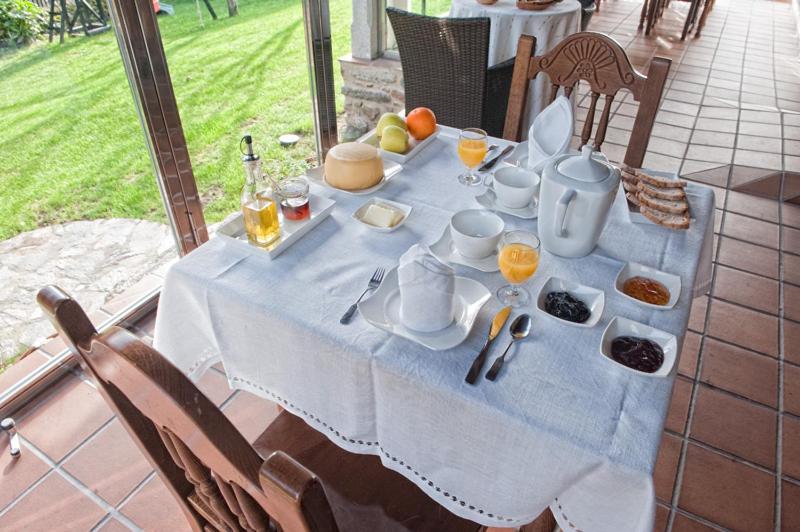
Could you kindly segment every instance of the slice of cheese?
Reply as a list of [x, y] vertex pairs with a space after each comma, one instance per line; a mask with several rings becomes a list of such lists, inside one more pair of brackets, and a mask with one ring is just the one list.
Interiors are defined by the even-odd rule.
[[377, 149], [373, 146], [367, 144], [355, 142], [347, 142], [335, 146], [327, 153], [324, 164], [325, 179], [330, 186], [345, 190], [360, 190], [372, 187], [381, 181], [383, 177], [383, 162]]
[[364, 222], [377, 227], [386, 228], [391, 228], [398, 224], [403, 219], [403, 213], [391, 206], [384, 203], [375, 203], [368, 206], [367, 210], [361, 218]]

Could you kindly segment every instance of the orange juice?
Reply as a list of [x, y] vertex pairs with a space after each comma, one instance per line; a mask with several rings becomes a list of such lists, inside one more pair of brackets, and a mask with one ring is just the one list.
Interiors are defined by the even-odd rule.
[[527, 244], [513, 243], [504, 246], [501, 250], [498, 257], [498, 262], [501, 273], [506, 280], [510, 283], [517, 284], [522, 284], [534, 274], [538, 266], [539, 260], [539, 252]]
[[481, 163], [487, 152], [487, 143], [485, 139], [476, 139], [460, 138], [458, 144], [458, 155], [462, 162], [469, 168], [473, 168]]

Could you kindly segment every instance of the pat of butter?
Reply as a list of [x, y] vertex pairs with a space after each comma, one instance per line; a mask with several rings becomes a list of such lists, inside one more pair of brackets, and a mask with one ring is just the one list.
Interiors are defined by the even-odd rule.
[[396, 225], [402, 219], [403, 214], [390, 206], [382, 203], [370, 204], [362, 217], [363, 221], [373, 226], [385, 228], [390, 228]]

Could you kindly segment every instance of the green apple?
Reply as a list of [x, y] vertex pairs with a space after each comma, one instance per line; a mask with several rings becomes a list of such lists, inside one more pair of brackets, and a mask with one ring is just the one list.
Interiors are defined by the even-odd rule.
[[400, 154], [402, 154], [406, 152], [408, 148], [408, 135], [404, 129], [394, 125], [389, 125], [384, 128], [380, 142], [380, 146], [383, 150]]
[[405, 131], [407, 130], [407, 126], [404, 120], [398, 115], [394, 113], [384, 113], [379, 120], [376, 129], [376, 134], [378, 138], [381, 138], [386, 127], [389, 126], [395, 126]]

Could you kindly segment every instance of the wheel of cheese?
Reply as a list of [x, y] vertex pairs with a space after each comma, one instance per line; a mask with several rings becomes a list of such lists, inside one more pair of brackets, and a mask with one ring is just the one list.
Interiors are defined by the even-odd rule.
[[325, 159], [324, 168], [326, 182], [333, 187], [345, 190], [362, 190], [373, 186], [380, 182], [383, 177], [383, 162], [376, 148], [367, 144], [355, 142], [349, 142], [336, 145], [330, 149]]

